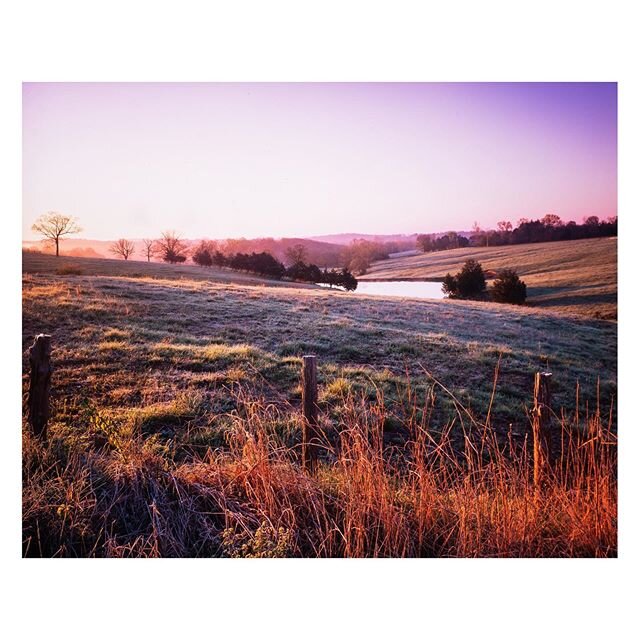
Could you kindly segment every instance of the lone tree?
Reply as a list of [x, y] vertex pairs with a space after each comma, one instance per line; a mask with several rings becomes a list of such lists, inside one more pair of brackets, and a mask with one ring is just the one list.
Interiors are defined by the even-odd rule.
[[149, 239], [143, 239], [142, 242], [143, 246], [142, 253], [147, 257], [147, 261], [150, 262], [151, 258], [156, 255], [157, 248], [156, 247], [156, 241]]
[[443, 292], [452, 298], [475, 298], [482, 297], [486, 292], [486, 282], [484, 272], [480, 264], [476, 260], [470, 259], [464, 263], [463, 269], [454, 276], [448, 273], [445, 277], [442, 288]]
[[301, 243], [297, 243], [285, 249], [285, 256], [288, 261], [290, 265], [294, 265], [298, 263], [307, 263], [307, 250], [305, 246]]
[[59, 256], [59, 243], [62, 236], [78, 233], [83, 230], [77, 223], [76, 218], [63, 214], [55, 212], [49, 212], [42, 215], [36, 220], [32, 226], [32, 230], [44, 236], [45, 240], [55, 244], [56, 256]]
[[175, 231], [166, 231], [162, 233], [162, 237], [155, 242], [158, 249], [159, 254], [165, 262], [173, 263], [178, 263], [185, 262], [188, 246]]
[[109, 251], [114, 254], [121, 257], [126, 260], [134, 253], [135, 247], [134, 243], [132, 241], [122, 238], [116, 241], [110, 246]]
[[520, 304], [524, 304], [526, 297], [526, 285], [519, 277], [515, 270], [511, 269], [504, 269], [499, 271], [490, 292], [493, 300], [501, 303]]

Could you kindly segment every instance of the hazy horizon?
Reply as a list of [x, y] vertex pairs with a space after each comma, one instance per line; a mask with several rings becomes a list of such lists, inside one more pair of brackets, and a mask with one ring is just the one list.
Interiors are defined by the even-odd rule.
[[615, 83], [326, 84], [28, 83], [23, 85], [23, 240], [37, 240], [30, 228], [36, 217], [53, 209], [79, 218], [84, 239], [157, 237], [163, 229], [176, 229], [185, 237], [307, 237], [353, 233], [386, 235], [470, 229], [475, 220], [483, 227], [495, 227], [497, 220], [541, 217], [549, 212], [578, 222], [590, 214], [603, 218], [617, 214], [617, 87]]

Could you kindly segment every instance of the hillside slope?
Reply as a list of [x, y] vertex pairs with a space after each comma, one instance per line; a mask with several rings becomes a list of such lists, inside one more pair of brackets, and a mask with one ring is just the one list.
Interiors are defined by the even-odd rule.
[[23, 273], [65, 275], [65, 271], [72, 270], [69, 275], [92, 276], [109, 276], [136, 278], [184, 279], [280, 287], [309, 288], [313, 285], [267, 279], [256, 275], [215, 267], [202, 267], [191, 264], [174, 265], [165, 263], [131, 260], [101, 259], [63, 256], [57, 257], [47, 254], [43, 254], [26, 251], [23, 255], [22, 268]]
[[374, 264], [362, 280], [441, 280], [448, 272], [453, 273], [459, 270], [467, 259], [474, 259], [480, 262], [485, 270], [495, 271], [507, 267], [515, 269], [527, 285], [528, 301], [533, 305], [609, 319], [617, 317], [617, 238], [599, 238], [582, 240], [479, 248], [465, 248], [429, 253], [383, 261]]
[[494, 406], [496, 424], [528, 424], [524, 405], [529, 401], [534, 371], [548, 367], [554, 372], [557, 404], [570, 410], [575, 402], [575, 383], [579, 380], [584, 398], [593, 397], [598, 376], [607, 402], [616, 385], [616, 325], [504, 305], [455, 301], [434, 301], [358, 296], [317, 288], [268, 287], [195, 278], [171, 279], [76, 275], [24, 274], [23, 343], [25, 350], [38, 332], [53, 333], [57, 355], [56, 387], [83, 380], [88, 366], [119, 398], [132, 397], [152, 379], [166, 389], [200, 387], [203, 371], [218, 371], [221, 363], [234, 369], [219, 382], [234, 376], [251, 381], [264, 380], [286, 397], [295, 398], [299, 355], [317, 353], [326, 383], [342, 379], [347, 387], [363, 388], [376, 383], [386, 390], [389, 402], [411, 378], [417, 392], [425, 393], [430, 383], [427, 370], [460, 396], [462, 403], [482, 413], [489, 403], [495, 366], [501, 358], [501, 375]]
[[[587, 458], [574, 468], [591, 470], [585, 481], [553, 487], [544, 503], [533, 493], [526, 453], [534, 372], [548, 367], [553, 373], [553, 410], [566, 427], [599, 429], [598, 416], [615, 427], [616, 325], [509, 305], [354, 296], [342, 291], [215, 282], [211, 277], [180, 277], [168, 266], [166, 278], [30, 273], [23, 275], [23, 391], [28, 383], [28, 348], [40, 331], [52, 334], [52, 414], [45, 444], [23, 429], [23, 556], [229, 556], [233, 557], [569, 556], [616, 555], [615, 458], [588, 458], [589, 448], [571, 449]], [[301, 417], [300, 354], [318, 355], [320, 422], [327, 444], [319, 472], [313, 476], [300, 469]], [[104, 261], [124, 269], [134, 265]]]

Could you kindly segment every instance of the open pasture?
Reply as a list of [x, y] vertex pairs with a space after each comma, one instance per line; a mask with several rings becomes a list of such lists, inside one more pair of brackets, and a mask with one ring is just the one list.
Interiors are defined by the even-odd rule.
[[[53, 335], [52, 415], [46, 444], [24, 431], [23, 474], [24, 555], [44, 556], [221, 556], [244, 557], [323, 556], [616, 555], [615, 474], [610, 457], [572, 462], [578, 470], [551, 491], [544, 503], [537, 503], [531, 485], [527, 443], [534, 371], [549, 368], [553, 373], [555, 422], [569, 429], [615, 429], [616, 324], [505, 305], [355, 296], [336, 290], [215, 281], [188, 267], [145, 275], [143, 262], [127, 277], [118, 261], [103, 261], [99, 275], [91, 275], [90, 259], [75, 261], [77, 272], [59, 276], [56, 258], [33, 269], [26, 254], [23, 279], [23, 383], [28, 383], [26, 350], [40, 331]], [[320, 424], [327, 441], [318, 472], [311, 478], [300, 467], [301, 355], [318, 355]], [[599, 465], [598, 486], [587, 480], [594, 464]]]
[[454, 273], [460, 270], [466, 260], [474, 259], [481, 263], [485, 270], [494, 272], [502, 268], [514, 268], [527, 285], [528, 305], [570, 313], [576, 313], [593, 317], [612, 319], [617, 318], [617, 238], [597, 238], [593, 239], [505, 246], [462, 248], [388, 260], [375, 263], [361, 280], [440, 280], [448, 273]]

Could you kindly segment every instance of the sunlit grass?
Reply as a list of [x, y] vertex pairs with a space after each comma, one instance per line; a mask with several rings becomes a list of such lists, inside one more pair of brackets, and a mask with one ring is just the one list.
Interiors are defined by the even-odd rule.
[[[24, 431], [23, 467], [24, 542], [26, 555], [105, 556], [229, 556], [612, 555], [616, 553], [615, 460], [616, 326], [610, 323], [482, 303], [380, 300], [321, 290], [246, 286], [208, 281], [107, 276], [58, 276], [50, 274], [25, 274], [23, 285], [23, 350], [38, 332], [52, 333], [54, 370], [49, 443], [39, 443]], [[557, 430], [565, 434], [598, 433], [601, 441], [580, 447], [566, 445], [565, 469], [541, 501], [534, 499], [527, 446], [533, 372], [549, 366], [553, 372]], [[311, 350], [319, 355], [319, 401], [326, 448], [317, 474], [311, 478], [300, 469], [300, 356]], [[500, 374], [494, 391], [494, 370], [500, 361]]]

